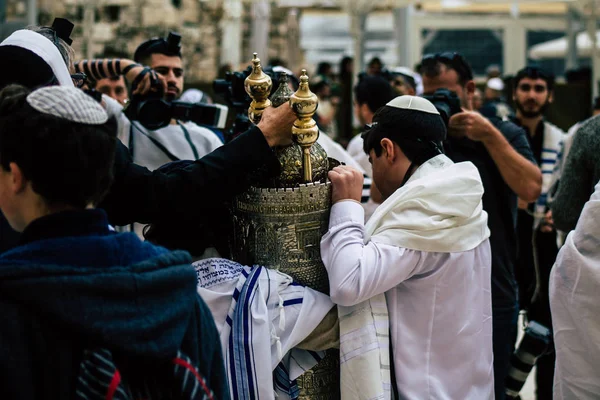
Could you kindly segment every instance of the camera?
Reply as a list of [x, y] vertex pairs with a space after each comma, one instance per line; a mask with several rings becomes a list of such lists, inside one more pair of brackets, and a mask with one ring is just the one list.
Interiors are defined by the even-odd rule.
[[519, 393], [524, 385], [529, 374], [540, 357], [545, 354], [551, 349], [552, 337], [552, 333], [549, 328], [535, 321], [530, 321], [525, 331], [525, 333], [521, 341], [511, 357], [509, 373], [505, 380], [506, 396], [509, 400], [519, 398]]
[[[213, 81], [213, 89], [215, 93], [223, 96], [229, 107], [235, 110], [236, 116], [232, 126], [225, 134], [226, 142], [230, 141], [238, 135], [251, 127], [251, 123], [247, 115], [248, 108], [252, 100], [245, 90], [244, 84], [246, 78], [252, 73], [252, 67], [250, 66], [243, 71], [227, 72], [224, 79], [217, 79]], [[271, 78], [272, 82], [272, 94], [279, 86], [278, 72], [287, 72], [290, 81], [297, 88], [299, 84], [299, 80], [288, 71], [280, 67], [274, 67], [268, 66], [263, 68], [263, 72]]]
[[156, 91], [152, 91], [144, 96], [134, 95], [125, 110], [125, 114], [131, 121], [138, 121], [146, 128], [150, 130], [156, 130], [164, 127], [168, 125], [172, 119], [184, 121], [191, 121], [200, 125], [205, 125], [220, 129], [224, 129], [226, 124], [228, 110], [227, 106], [219, 105], [186, 103], [181, 101], [166, 101], [163, 97], [162, 88], [157, 88]]
[[452, 116], [458, 113], [462, 112], [460, 101], [456, 93], [451, 91], [447, 89], [437, 89], [433, 94], [429, 95], [424, 95], [423, 98], [427, 99], [433, 104], [440, 114], [446, 126], [448, 126], [449, 120]]
[[[138, 121], [146, 128], [150, 130], [156, 130], [164, 127], [168, 125], [172, 119], [177, 119], [183, 121], [191, 121], [200, 125], [205, 125], [224, 130], [227, 118], [228, 108], [222, 105], [196, 104], [179, 101], [168, 101], [164, 99], [163, 89], [159, 82], [152, 82], [153, 87], [146, 95], [134, 95], [125, 110], [125, 114], [130, 120]], [[163, 41], [168, 51], [173, 54], [179, 54], [181, 50], [181, 35], [174, 32], [170, 32], [166, 40], [162, 39], [154, 39], [146, 43], [159, 41]]]

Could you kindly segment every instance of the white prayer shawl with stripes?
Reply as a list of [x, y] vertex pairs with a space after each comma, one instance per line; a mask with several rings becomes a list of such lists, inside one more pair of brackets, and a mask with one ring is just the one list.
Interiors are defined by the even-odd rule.
[[328, 296], [294, 283], [291, 277], [278, 271], [258, 266], [248, 267], [226, 259], [212, 258], [194, 263], [198, 278], [198, 292], [211, 310], [220, 336], [230, 390], [232, 399], [284, 400], [296, 398], [299, 393], [294, 380], [322, 359], [324, 354], [294, 348], [315, 329], [333, 306]]
[[541, 157], [542, 184], [541, 193], [535, 204], [534, 231], [538, 227], [543, 220], [546, 212], [549, 191], [557, 177], [555, 168], [559, 161], [562, 150], [562, 141], [566, 138], [566, 134], [559, 128], [548, 122], [544, 121], [544, 134]]
[[389, 335], [389, 317], [385, 295], [381, 294], [354, 306], [338, 306], [338, 312], [340, 328], [340, 382], [341, 398], [345, 400], [368, 400], [372, 399], [385, 400], [392, 399]]

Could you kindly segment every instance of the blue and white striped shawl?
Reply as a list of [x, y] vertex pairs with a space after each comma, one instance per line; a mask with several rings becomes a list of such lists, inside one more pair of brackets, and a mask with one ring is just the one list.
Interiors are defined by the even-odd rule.
[[562, 150], [562, 144], [567, 135], [561, 129], [550, 123], [545, 121], [544, 124], [544, 133], [541, 157], [542, 187], [541, 193], [536, 202], [534, 212], [535, 216], [534, 221], [534, 229], [536, 229], [542, 221], [547, 207], [548, 193], [553, 183], [556, 179], [556, 167], [561, 156]]
[[320, 361], [324, 353], [311, 352], [294, 348], [301, 342], [318, 326], [333, 305], [328, 296], [294, 283], [291, 277], [277, 271], [258, 266], [244, 266], [229, 260], [213, 258], [194, 262], [198, 278], [198, 292], [211, 310], [220, 334], [225, 362], [226, 373], [230, 386], [230, 392], [233, 399], [248, 400], [259, 399], [274, 400], [295, 399], [298, 394], [295, 379]]

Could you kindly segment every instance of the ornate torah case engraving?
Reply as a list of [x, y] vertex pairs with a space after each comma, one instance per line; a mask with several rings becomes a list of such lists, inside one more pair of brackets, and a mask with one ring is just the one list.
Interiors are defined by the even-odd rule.
[[[303, 70], [298, 91], [294, 93], [281, 85], [288, 85], [285, 78], [270, 100], [276, 105], [292, 107], [298, 118], [292, 127], [293, 145], [275, 149], [282, 168], [279, 176], [266, 181], [256, 182], [250, 189], [236, 197], [232, 205], [233, 235], [231, 246], [233, 259], [245, 265], [260, 265], [279, 270], [291, 276], [297, 282], [325, 293], [329, 292], [328, 277], [320, 256], [320, 239], [327, 232], [331, 205], [331, 185], [327, 179], [328, 170], [339, 163], [329, 158], [323, 148], [316, 141], [320, 132], [312, 117], [318, 106], [318, 99], [309, 89], [307, 72]], [[296, 380], [300, 391], [299, 400], [330, 400], [339, 399], [339, 352], [331, 349], [319, 364]], [[258, 57], [254, 53], [252, 73], [245, 82], [246, 91], [253, 99], [248, 112], [254, 123], [258, 123], [264, 109], [271, 104], [265, 96], [265, 89], [271, 90], [271, 78], [262, 71]]]

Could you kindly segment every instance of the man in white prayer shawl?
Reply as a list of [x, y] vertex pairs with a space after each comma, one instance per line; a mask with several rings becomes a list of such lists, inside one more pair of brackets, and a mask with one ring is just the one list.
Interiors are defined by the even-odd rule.
[[[314, 366], [324, 357], [326, 353], [307, 349], [322, 350], [337, 346], [337, 314], [329, 297], [321, 293], [293, 282], [291, 277], [278, 271], [259, 266], [249, 267], [226, 259], [210, 258], [194, 262], [198, 279], [198, 292], [211, 311], [220, 336], [226, 371], [232, 399], [284, 400], [297, 398], [299, 391], [295, 383], [296, 378]], [[312, 334], [318, 326], [317, 335]]]
[[[329, 276], [331, 300], [339, 306], [341, 316], [345, 307], [361, 307], [362, 303], [376, 304], [387, 301], [395, 382], [398, 397], [402, 399], [493, 399], [492, 311], [491, 306], [491, 256], [487, 215], [482, 208], [483, 187], [477, 168], [470, 162], [454, 163], [442, 153], [442, 143], [446, 135], [446, 128], [436, 108], [426, 99], [410, 96], [400, 96], [389, 102], [376, 113], [370, 129], [364, 133], [364, 149], [373, 165], [373, 178], [385, 199], [365, 226], [363, 210], [359, 203], [363, 176], [348, 166], [337, 167], [328, 174], [332, 184], [332, 207], [328, 231], [321, 241], [321, 254]], [[341, 360], [343, 391], [345, 376], [361, 377], [361, 372], [348, 357]], [[352, 339], [342, 326], [344, 321], [340, 318], [340, 345], [343, 354], [346, 340]], [[363, 389], [355, 388], [354, 398], [367, 398], [358, 392]]]
[[598, 291], [600, 287], [600, 181], [590, 199], [584, 207], [575, 229], [568, 236], [558, 255], [550, 276], [550, 299], [556, 356], [553, 393], [553, 398], [559, 400], [587, 400], [598, 399], [600, 395], [600, 295]]

